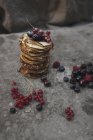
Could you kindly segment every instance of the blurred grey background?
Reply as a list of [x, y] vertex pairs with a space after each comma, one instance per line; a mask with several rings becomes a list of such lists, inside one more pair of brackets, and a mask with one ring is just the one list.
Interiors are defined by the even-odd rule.
[[87, 22], [91, 22], [93, 19], [93, 0], [0, 0], [0, 33], [7, 33], [24, 31], [30, 29], [30, 27], [27, 21], [27, 19], [28, 19], [30, 23], [34, 26], [45, 28], [49, 27], [47, 26], [49, 25], [64, 26], [73, 25], [78, 23]]

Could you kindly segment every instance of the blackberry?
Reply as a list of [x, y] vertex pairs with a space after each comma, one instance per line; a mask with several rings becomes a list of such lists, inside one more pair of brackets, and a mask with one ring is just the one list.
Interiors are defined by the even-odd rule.
[[11, 114], [15, 114], [16, 112], [16, 108], [10, 108], [10, 112]]
[[33, 36], [33, 32], [32, 31], [28, 31], [27, 34], [30, 38], [31, 37]]
[[39, 105], [36, 105], [36, 110], [38, 111], [42, 111], [43, 107], [41, 104], [37, 104]]
[[60, 71], [58, 72], [64, 72], [65, 71], [65, 67], [64, 66], [60, 66], [58, 70]]
[[69, 78], [67, 77], [65, 77], [63, 78], [64, 82], [69, 82]]

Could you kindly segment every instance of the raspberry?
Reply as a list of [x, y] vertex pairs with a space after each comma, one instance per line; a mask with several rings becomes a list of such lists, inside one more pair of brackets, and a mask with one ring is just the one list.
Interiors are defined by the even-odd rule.
[[73, 71], [79, 71], [80, 70], [80, 66], [73, 66]]
[[85, 75], [84, 79], [86, 82], [91, 82], [92, 80], [92, 76], [88, 74], [86, 74], [86, 77]]
[[13, 93], [17, 93], [18, 92], [18, 88], [12, 88], [11, 91]]
[[46, 31], [46, 33], [49, 37], [51, 33], [50, 31]]
[[12, 85], [15, 86], [16, 86], [17, 83], [14, 81], [12, 81]]
[[44, 32], [41, 30], [39, 30], [38, 34], [42, 36], [43, 36]]
[[37, 28], [35, 28], [31, 31], [35, 34], [39, 32], [39, 29]]
[[37, 92], [37, 93], [39, 97], [43, 97], [43, 90], [41, 89], [40, 88]]
[[18, 106], [19, 109], [23, 109], [24, 107], [24, 106], [21, 102]]
[[73, 119], [74, 115], [74, 113], [72, 109], [70, 108], [72, 107], [67, 107], [65, 110], [66, 115], [66, 119], [70, 121], [71, 120]]
[[60, 62], [59, 61], [55, 61], [52, 66], [54, 69], [55, 67], [55, 69], [60, 67]]
[[23, 100], [25, 105], [28, 105], [29, 103], [28, 97], [25, 97]]
[[32, 97], [31, 93], [28, 97], [28, 101], [31, 102], [32, 101]]

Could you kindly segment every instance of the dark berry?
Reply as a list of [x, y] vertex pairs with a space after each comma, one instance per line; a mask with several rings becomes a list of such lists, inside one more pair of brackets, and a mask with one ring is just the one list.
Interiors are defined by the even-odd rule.
[[16, 108], [12, 107], [14, 108], [10, 108], [10, 113], [15, 114], [16, 112]]
[[32, 31], [28, 31], [27, 33], [28, 37], [32, 37], [33, 36], [33, 32]]
[[63, 78], [64, 82], [69, 82], [69, 78], [67, 77], [65, 77]]
[[80, 66], [73, 66], [73, 71], [79, 71], [80, 70]]
[[59, 61], [55, 61], [53, 64], [53, 68], [59, 68], [60, 66], [60, 62]]
[[18, 93], [18, 88], [12, 88], [11, 91], [13, 93]]
[[38, 111], [42, 111], [43, 107], [41, 104], [37, 104], [39, 105], [36, 105], [36, 110]]
[[76, 83], [74, 91], [78, 93], [80, 92], [80, 87], [79, 83]]
[[87, 83], [86, 82], [83, 78], [80, 82], [80, 86], [83, 87], [85, 87]]
[[64, 66], [60, 66], [58, 70], [60, 71], [58, 72], [64, 72], [65, 71], [65, 67]]
[[76, 78], [77, 81], [80, 81], [82, 78], [79, 74]]
[[88, 62], [87, 65], [88, 66], [93, 66], [92, 62]]
[[82, 64], [81, 67], [81, 69], [86, 69], [87, 64], [86, 66], [86, 64]]
[[75, 78], [78, 74], [79, 75], [82, 73], [78, 70], [79, 71], [75, 70], [77, 71], [72, 71], [72, 74]]
[[47, 77], [42, 77], [41, 80], [43, 82], [45, 82], [47, 79]]
[[37, 34], [33, 34], [32, 39], [36, 41], [38, 40], [38, 35]]
[[82, 77], [86, 75], [86, 69], [81, 69], [81, 75]]
[[70, 89], [74, 90], [75, 88], [75, 84], [71, 84], [70, 87]]
[[71, 78], [70, 81], [71, 84], [75, 84], [76, 83], [76, 79], [75, 78]]
[[93, 89], [93, 82], [89, 82], [88, 87], [89, 88]]
[[86, 71], [88, 74], [92, 74], [93, 72], [93, 67], [91, 66], [87, 66]]
[[45, 87], [51, 87], [51, 81], [50, 83], [47, 79], [44, 83]]

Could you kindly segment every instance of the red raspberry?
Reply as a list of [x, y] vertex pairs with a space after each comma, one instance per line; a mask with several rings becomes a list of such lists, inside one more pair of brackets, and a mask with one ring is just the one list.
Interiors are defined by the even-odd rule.
[[23, 109], [24, 107], [24, 106], [21, 102], [18, 106], [19, 109]]
[[46, 31], [46, 33], [49, 37], [51, 33], [50, 31]]
[[32, 97], [31, 93], [28, 97], [28, 101], [31, 102], [32, 101]]
[[92, 76], [88, 74], [86, 74], [86, 76], [84, 78], [85, 82], [91, 82], [92, 80]]
[[28, 97], [25, 97], [23, 100], [25, 105], [28, 105], [29, 103]]
[[34, 98], [34, 100], [39, 101], [39, 96], [36, 95], [32, 98]]
[[12, 85], [15, 86], [16, 86], [17, 83], [14, 81], [12, 81]]
[[43, 90], [41, 89], [40, 88], [37, 92], [37, 93], [39, 97], [43, 97]]
[[45, 103], [46, 102], [42, 99], [39, 101], [41, 105], [44, 105]]
[[19, 99], [18, 101], [17, 99], [16, 102], [14, 106], [18, 108], [18, 107], [20, 103]]
[[60, 66], [60, 62], [58, 61], [56, 61], [54, 62], [52, 67], [55, 68], [59, 68]]
[[12, 93], [11, 95], [13, 99], [17, 99], [17, 94], [16, 93]]
[[39, 29], [37, 28], [35, 28], [32, 30], [34, 34], [37, 34], [39, 31]]
[[38, 34], [42, 36], [44, 33], [42, 30], [39, 30]]
[[66, 116], [66, 118], [69, 122], [70, 121], [73, 119], [71, 116]]
[[24, 95], [20, 94], [19, 97], [20, 100], [24, 99], [26, 97]]
[[79, 71], [80, 70], [80, 66], [73, 66], [73, 71]]
[[65, 113], [69, 112], [71, 109], [71, 107], [67, 107], [65, 110]]
[[18, 92], [18, 88], [12, 88], [11, 91], [13, 93], [17, 93]]

